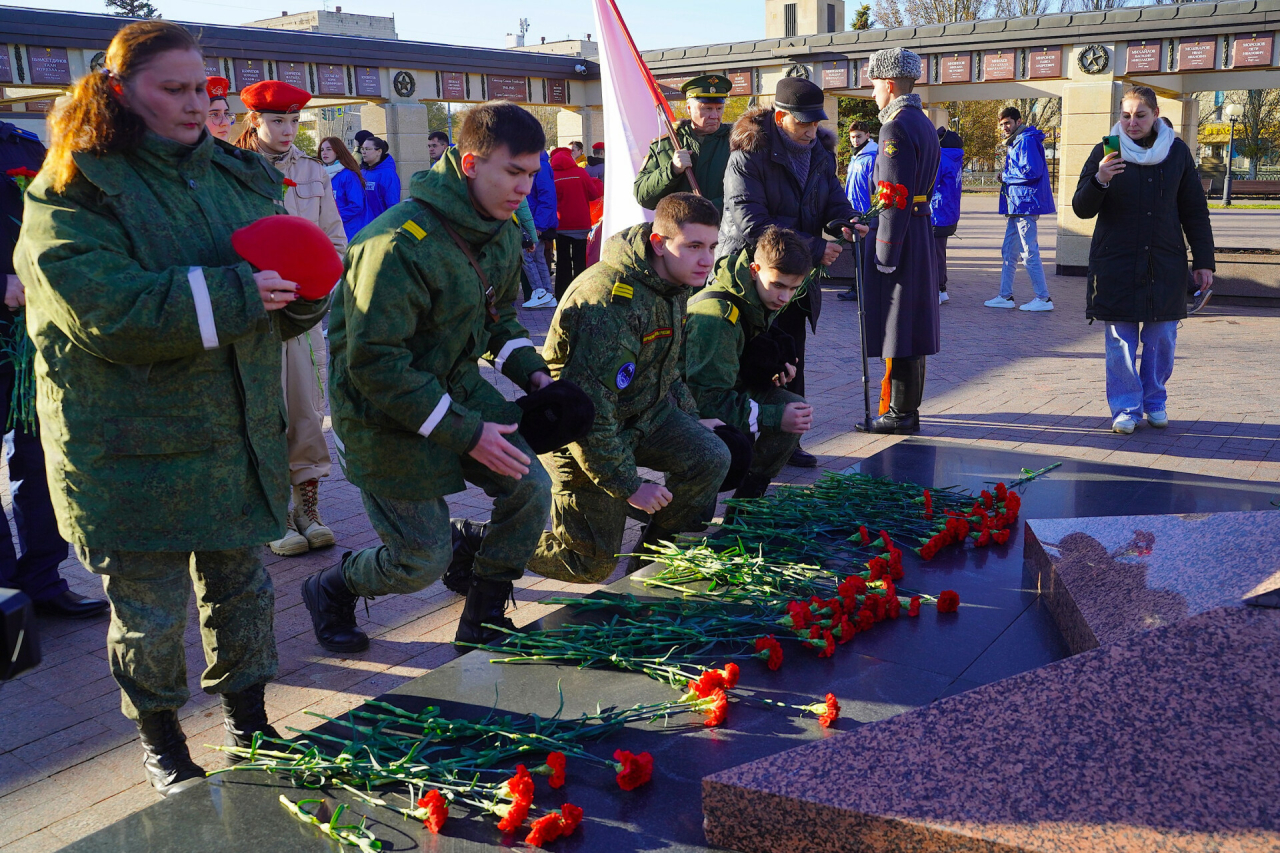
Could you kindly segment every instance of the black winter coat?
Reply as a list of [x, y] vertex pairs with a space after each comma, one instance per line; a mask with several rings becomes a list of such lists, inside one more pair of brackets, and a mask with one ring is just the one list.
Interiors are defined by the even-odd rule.
[[1191, 248], [1193, 268], [1215, 270], [1214, 245], [1206, 197], [1189, 148], [1182, 140], [1176, 139], [1163, 163], [1143, 166], [1130, 163], [1104, 190], [1095, 179], [1104, 150], [1097, 144], [1084, 167], [1072, 203], [1075, 214], [1082, 219], [1097, 218], [1090, 251], [1086, 316], [1092, 320], [1115, 322], [1159, 322], [1186, 318], [1187, 242]]
[[[836, 137], [831, 131], [820, 127], [804, 187], [800, 185], [774, 119], [774, 109], [762, 107], [750, 110], [736, 121], [731, 136], [731, 153], [724, 183], [725, 202], [716, 257], [731, 256], [754, 244], [770, 225], [795, 230], [808, 239], [815, 268], [821, 264], [827, 242], [822, 236], [825, 225], [835, 219], [849, 220], [854, 212], [836, 175]], [[809, 314], [811, 327], [815, 328], [821, 307], [821, 290], [815, 280], [796, 304]]]

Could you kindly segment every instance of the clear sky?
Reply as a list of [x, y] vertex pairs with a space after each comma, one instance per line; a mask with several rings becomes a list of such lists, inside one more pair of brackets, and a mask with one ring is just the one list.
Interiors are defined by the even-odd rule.
[[[550, 41], [568, 37], [579, 38], [595, 30], [592, 0], [366, 0], [329, 0], [325, 9], [341, 5], [345, 12], [395, 16], [400, 39], [488, 47], [504, 47], [507, 32], [516, 32], [521, 17], [530, 21], [529, 43], [537, 43], [543, 35]], [[747, 40], [764, 37], [764, 0], [615, 0], [641, 50], [709, 43]], [[165, 18], [180, 21], [235, 25], [285, 12], [295, 13], [323, 7], [322, 0], [276, 0], [269, 5], [261, 0], [151, 0]], [[27, 4], [3, 0], [4, 5], [99, 13], [106, 11], [101, 0], [35, 0]]]

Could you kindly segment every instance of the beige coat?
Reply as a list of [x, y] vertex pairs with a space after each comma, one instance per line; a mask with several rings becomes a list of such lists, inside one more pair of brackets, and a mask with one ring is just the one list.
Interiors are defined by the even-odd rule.
[[268, 160], [287, 178], [295, 182], [297, 186], [288, 188], [284, 197], [284, 205], [289, 214], [302, 217], [318, 224], [330, 239], [339, 254], [345, 254], [347, 243], [342, 221], [333, 197], [331, 180], [321, 161], [308, 156], [295, 145], [291, 145], [284, 155], [268, 155]]

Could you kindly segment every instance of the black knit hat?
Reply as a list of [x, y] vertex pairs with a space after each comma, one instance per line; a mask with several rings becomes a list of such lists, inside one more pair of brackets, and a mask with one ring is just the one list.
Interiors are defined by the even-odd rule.
[[576, 384], [560, 379], [515, 401], [523, 411], [518, 430], [537, 455], [553, 452], [583, 438], [589, 433], [595, 418], [595, 404]]
[[721, 439], [731, 453], [731, 463], [725, 478], [717, 491], [722, 492], [737, 489], [749, 472], [753, 457], [753, 439], [735, 427], [727, 424], [722, 424], [714, 428], [715, 434]]
[[806, 123], [828, 120], [824, 108], [824, 95], [822, 89], [810, 81], [799, 77], [786, 77], [778, 83], [775, 94], [775, 108], [790, 112], [797, 121]]

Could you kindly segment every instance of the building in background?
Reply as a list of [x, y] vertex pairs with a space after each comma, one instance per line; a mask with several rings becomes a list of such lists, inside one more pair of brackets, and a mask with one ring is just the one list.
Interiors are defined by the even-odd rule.
[[785, 38], [841, 32], [846, 30], [845, 0], [765, 0], [766, 39]]
[[388, 17], [344, 13], [340, 5], [333, 11], [320, 10], [291, 14], [284, 10], [279, 17], [249, 22], [244, 26], [312, 32], [333, 35], [388, 39], [398, 39], [394, 16]]

